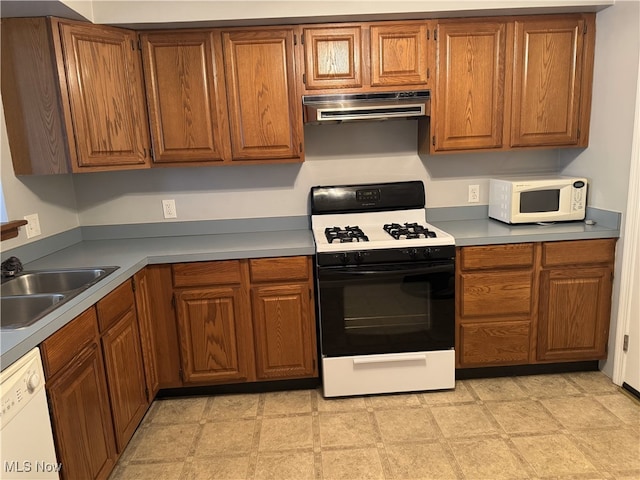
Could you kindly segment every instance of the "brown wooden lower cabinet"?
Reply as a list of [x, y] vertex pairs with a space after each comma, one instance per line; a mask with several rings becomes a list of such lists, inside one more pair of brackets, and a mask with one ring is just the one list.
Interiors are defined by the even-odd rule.
[[605, 359], [610, 319], [613, 270], [616, 238], [587, 240], [497, 245], [459, 248], [457, 260], [456, 349], [458, 368], [465, 368], [557, 362], [569, 362]]
[[113, 426], [103, 358], [99, 343], [96, 312], [93, 306], [46, 340], [41, 346], [47, 379], [46, 385], [52, 416], [52, 422], [58, 459], [62, 464], [61, 477], [66, 480], [107, 479], [117, 458]]

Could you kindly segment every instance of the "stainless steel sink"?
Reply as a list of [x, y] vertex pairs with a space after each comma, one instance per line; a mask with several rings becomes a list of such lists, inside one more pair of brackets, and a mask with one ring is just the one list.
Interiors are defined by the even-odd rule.
[[24, 328], [31, 325], [58, 306], [65, 298], [65, 294], [36, 294], [32, 295], [12, 296], [3, 296], [0, 300], [0, 328], [5, 329], [15, 329]]
[[67, 292], [80, 289], [86, 289], [113, 271], [118, 267], [102, 267], [100, 268], [88, 268], [56, 270], [48, 270], [29, 272], [24, 272], [7, 281], [4, 281], [0, 287], [0, 296], [30, 295]]
[[62, 269], [53, 270], [25, 271], [9, 279], [5, 279], [0, 286], [0, 328], [4, 330], [24, 328], [33, 324], [38, 320], [101, 280], [120, 267], [95, 267], [90, 268]]

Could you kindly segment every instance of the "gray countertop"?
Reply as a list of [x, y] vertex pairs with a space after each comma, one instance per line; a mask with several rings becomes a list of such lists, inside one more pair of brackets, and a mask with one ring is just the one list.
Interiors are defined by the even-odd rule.
[[[315, 251], [312, 233], [308, 228], [297, 228], [298, 224], [307, 222], [298, 218], [295, 230], [261, 231], [258, 236], [244, 232], [211, 234], [190, 234], [128, 238], [115, 238], [87, 240], [90, 235], [84, 235], [85, 240], [78, 242], [25, 264], [25, 270], [106, 266], [119, 266], [116, 271], [49, 314], [31, 326], [23, 329], [2, 331], [0, 335], [0, 367], [4, 369], [106, 295], [145, 266], [151, 264], [302, 255], [314, 255]], [[453, 235], [458, 246], [462, 246], [539, 241], [551, 241], [619, 237], [619, 227], [609, 222], [598, 222], [594, 225], [587, 225], [583, 222], [573, 222], [546, 226], [540, 225], [508, 225], [488, 218], [474, 219], [431, 219], [428, 214], [429, 222]]]

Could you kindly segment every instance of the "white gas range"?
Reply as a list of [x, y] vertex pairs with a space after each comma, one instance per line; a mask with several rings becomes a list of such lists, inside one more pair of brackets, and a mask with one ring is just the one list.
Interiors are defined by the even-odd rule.
[[328, 397], [337, 396], [453, 388], [455, 381], [454, 367], [455, 307], [455, 238], [426, 222], [424, 186], [421, 181], [377, 184], [313, 187], [311, 192], [312, 224], [317, 253], [316, 262], [324, 395]]

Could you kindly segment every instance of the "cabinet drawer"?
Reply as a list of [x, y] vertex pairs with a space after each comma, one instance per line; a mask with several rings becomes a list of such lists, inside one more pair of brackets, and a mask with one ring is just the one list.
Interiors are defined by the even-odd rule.
[[46, 375], [49, 378], [59, 371], [62, 367], [66, 365], [78, 354], [82, 351], [85, 346], [93, 342], [98, 336], [97, 318], [95, 308], [91, 307], [55, 333], [41, 344], [43, 362]]
[[241, 284], [241, 269], [239, 260], [230, 260], [227, 261], [197, 262], [173, 265], [172, 269], [173, 273], [173, 283], [174, 287], [185, 287], [205, 285], [218, 285]]
[[542, 262], [543, 266], [548, 266], [578, 264], [609, 263], [614, 261], [616, 239], [601, 239], [597, 240], [587, 240], [556, 242], [546, 242], [542, 244]]
[[309, 278], [309, 261], [307, 257], [302, 256], [296, 257], [285, 257], [258, 259], [254, 259], [250, 260], [251, 282], [280, 281], [284, 281], [305, 280]]
[[519, 364], [528, 363], [529, 357], [530, 331], [530, 321], [506, 321], [502, 322], [464, 324], [460, 325], [459, 346], [460, 366], [495, 365]]
[[471, 317], [515, 315], [530, 315], [532, 308], [533, 274], [527, 271], [521, 272], [472, 273], [460, 275], [460, 296], [462, 300], [460, 306], [460, 317]]
[[534, 261], [534, 245], [529, 242], [524, 244], [512, 244], [474, 247], [464, 247], [460, 249], [460, 265], [462, 270], [468, 270], [487, 269], [509, 267], [529, 267], [533, 265]]
[[134, 307], [134, 296], [131, 282], [129, 279], [97, 303], [97, 309], [99, 325], [101, 333], [105, 331], [114, 323], [126, 312]]

